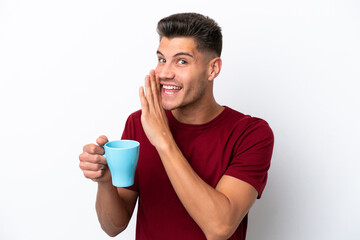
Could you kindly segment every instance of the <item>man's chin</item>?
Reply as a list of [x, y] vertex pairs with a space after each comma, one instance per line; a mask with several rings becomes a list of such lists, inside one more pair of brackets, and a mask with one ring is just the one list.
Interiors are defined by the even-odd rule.
[[176, 109], [176, 108], [165, 106], [163, 104], [163, 109], [169, 111]]
[[164, 110], [171, 111], [177, 108], [178, 107], [176, 107], [173, 105], [162, 102], [162, 106]]

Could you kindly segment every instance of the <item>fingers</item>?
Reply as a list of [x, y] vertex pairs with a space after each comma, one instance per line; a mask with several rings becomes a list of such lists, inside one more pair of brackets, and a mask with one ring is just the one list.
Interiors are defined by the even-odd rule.
[[148, 102], [150, 107], [152, 106], [153, 100], [152, 102], [153, 98], [151, 88], [150, 77], [148, 74], [145, 78], [145, 95], [146, 99]]
[[82, 170], [85, 177], [93, 180], [96, 179], [103, 177], [104, 173], [107, 169], [106, 158], [101, 155], [95, 154], [90, 154], [86, 152], [83, 152], [79, 157], [80, 162], [79, 165], [80, 169]]
[[149, 74], [150, 75], [151, 83], [152, 83], [151, 85], [154, 96], [161, 96], [161, 92], [160, 81], [159, 75], [154, 71], [156, 70], [151, 70]]
[[[142, 106], [142, 107], [147, 106], [150, 111], [154, 108], [158, 108], [160, 105], [161, 94], [160, 81], [158, 76], [155, 72], [155, 70], [151, 70], [147, 76], [145, 78], [145, 86], [143, 89], [142, 86], [139, 90], [139, 94]], [[145, 95], [144, 92], [144, 88], [145, 90]]]
[[96, 181], [98, 180], [105, 181], [103, 180], [109, 181], [109, 176], [108, 172], [109, 172], [106, 159], [103, 155], [105, 151], [102, 145], [109, 141], [106, 136], [102, 135], [96, 140], [97, 144], [88, 144], [83, 147], [83, 152], [79, 156], [80, 163], [79, 164], [80, 169], [82, 170], [85, 177]]
[[157, 99], [158, 101], [161, 96], [161, 92], [160, 81], [159, 75], [154, 71], [156, 70], [151, 70], [150, 73], [151, 86], [154, 97], [159, 98]]
[[88, 144], [83, 147], [83, 151], [90, 154], [96, 154], [103, 155], [105, 152], [103, 147], [99, 146], [100, 144], [99, 145], [93, 144]]
[[83, 173], [86, 178], [91, 179], [96, 182], [99, 178], [103, 177], [105, 169], [100, 169], [102, 170], [95, 171], [91, 171], [83, 170]]
[[144, 93], [144, 88], [141, 86], [139, 89], [139, 93], [140, 101], [143, 114], [144, 112], [145, 114], [148, 110], [148, 103]]
[[161, 92], [160, 79], [158, 74], [154, 72], [155, 74], [156, 84], [158, 92], [159, 97], [161, 98]]
[[104, 169], [107, 167], [105, 164], [93, 163], [85, 161], [80, 161], [79, 166], [83, 171], [96, 171]]
[[159, 88], [158, 83], [159, 81], [157, 76], [156, 75], [154, 70], [151, 70], [150, 73], [149, 78], [150, 76], [150, 83], [152, 95], [152, 98], [154, 102], [154, 107], [158, 107], [159, 105]]
[[79, 159], [81, 162], [88, 162], [94, 164], [101, 164], [106, 165], [107, 163], [106, 158], [104, 156], [97, 154], [90, 154], [87, 152], [82, 152], [84, 153], [80, 154]]

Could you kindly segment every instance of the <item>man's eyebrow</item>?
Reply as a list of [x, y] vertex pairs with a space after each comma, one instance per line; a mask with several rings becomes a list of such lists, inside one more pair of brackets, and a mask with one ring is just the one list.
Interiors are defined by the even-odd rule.
[[193, 58], [193, 55], [189, 54], [191, 53], [184, 52], [180, 52], [178, 53], [177, 53], [173, 56], [175, 57], [183, 55], [185, 55]]
[[[189, 53], [185, 52], [178, 52], [180, 53], [176, 53], [173, 57], [175, 57], [179, 56], [184, 55], [194, 58], [194, 56]], [[163, 56], [164, 56], [158, 49], [157, 54]]]

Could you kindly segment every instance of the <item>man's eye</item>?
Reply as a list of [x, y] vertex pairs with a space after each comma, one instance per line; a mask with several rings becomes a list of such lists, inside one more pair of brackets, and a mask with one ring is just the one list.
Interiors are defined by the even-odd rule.
[[184, 60], [179, 60], [178, 63], [181, 64], [185, 64], [188, 63]]
[[161, 58], [159, 58], [159, 62], [161, 63], [165, 63], [167, 61], [165, 59]]

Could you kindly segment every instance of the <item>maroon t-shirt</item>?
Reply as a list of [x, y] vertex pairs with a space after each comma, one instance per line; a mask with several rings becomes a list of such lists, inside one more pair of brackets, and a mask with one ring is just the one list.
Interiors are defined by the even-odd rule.
[[[266, 183], [274, 141], [272, 130], [264, 120], [245, 115], [226, 106], [222, 113], [210, 122], [198, 125], [184, 124], [176, 120], [170, 111], [166, 111], [171, 131], [179, 148], [194, 170], [206, 183], [215, 188], [223, 174], [232, 176], [251, 184], [257, 191], [260, 198]], [[140, 121], [141, 111], [137, 111], [128, 117], [122, 139], [132, 139], [140, 142], [140, 152], [138, 165], [136, 171], [134, 185], [128, 188], [139, 193], [138, 210], [136, 232], [136, 239], [141, 240], [149, 239], [166, 240], [170, 239], [175, 240], [193, 240], [206, 239], [202, 231], [188, 213], [177, 196], [169, 180], [160, 158], [155, 148], [151, 145], [144, 132]], [[244, 240], [246, 235], [247, 219], [247, 214], [231, 238], [231, 240]]]

